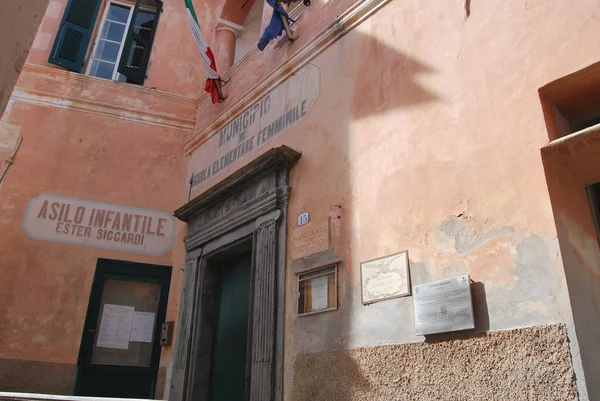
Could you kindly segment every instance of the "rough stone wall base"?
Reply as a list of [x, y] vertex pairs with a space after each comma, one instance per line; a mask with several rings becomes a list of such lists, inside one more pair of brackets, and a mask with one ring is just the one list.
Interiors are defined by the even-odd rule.
[[73, 393], [76, 374], [77, 369], [76, 365], [56, 363], [7, 359], [0, 359], [0, 392], [16, 392], [39, 393], [61, 395], [72, 395]]
[[299, 355], [295, 363], [293, 386], [293, 401], [333, 400], [340, 401], [366, 400], [370, 401], [415, 400], [536, 400], [540, 401], [573, 400], [577, 397], [566, 328], [562, 324], [506, 331], [457, 336], [445, 336], [419, 343], [372, 347]]

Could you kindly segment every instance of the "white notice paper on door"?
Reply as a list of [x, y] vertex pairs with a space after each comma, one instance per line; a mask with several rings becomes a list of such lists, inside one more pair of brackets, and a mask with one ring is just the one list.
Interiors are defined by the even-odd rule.
[[133, 321], [131, 332], [130, 341], [133, 342], [137, 342], [152, 343], [154, 326], [154, 322], [155, 314], [150, 312], [134, 312]]
[[328, 276], [323, 276], [311, 280], [311, 297], [312, 311], [322, 310], [327, 308], [328, 304]]
[[96, 346], [99, 347], [121, 349], [128, 349], [133, 316], [135, 308], [128, 306], [105, 304], [100, 325], [100, 329]]

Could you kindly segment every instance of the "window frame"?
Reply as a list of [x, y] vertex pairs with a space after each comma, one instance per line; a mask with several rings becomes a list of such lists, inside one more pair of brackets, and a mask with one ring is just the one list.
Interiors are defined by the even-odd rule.
[[[115, 4], [121, 6], [129, 8], [129, 12], [128, 19], [126, 24], [123, 38], [118, 52], [112, 77], [110, 80], [118, 82], [127, 82], [125, 81], [119, 81], [117, 76], [122, 75], [118, 71], [119, 62], [122, 56], [127, 35], [132, 19], [136, 1], [130, 2], [123, 0], [106, 0], [104, 3], [104, 9], [101, 18], [96, 20], [96, 29], [93, 34], [94, 42], [90, 47], [90, 51], [87, 57], [84, 75], [96, 77], [94, 76], [90, 74], [92, 63], [94, 59], [94, 54], [101, 38], [100, 37], [105, 24], [107, 15], [111, 4]], [[97, 77], [101, 79], [108, 79], [101, 77]]]

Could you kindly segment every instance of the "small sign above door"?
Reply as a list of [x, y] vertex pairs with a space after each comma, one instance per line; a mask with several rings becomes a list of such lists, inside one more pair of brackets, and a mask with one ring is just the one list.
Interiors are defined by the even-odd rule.
[[301, 227], [293, 228], [293, 238], [292, 259], [297, 259], [311, 255], [329, 249], [330, 242], [329, 233], [329, 218], [321, 221], [314, 221]]
[[167, 213], [157, 211], [89, 201], [46, 194], [42, 194], [30, 201], [23, 225], [25, 230], [31, 238], [80, 245], [156, 255], [162, 255], [172, 247], [174, 237], [175, 225], [174, 219]]

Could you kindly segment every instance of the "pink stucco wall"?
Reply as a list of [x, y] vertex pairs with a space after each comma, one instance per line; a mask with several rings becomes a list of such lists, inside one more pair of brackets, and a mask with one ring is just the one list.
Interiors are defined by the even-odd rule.
[[[0, 316], [11, 324], [2, 326], [0, 348], [0, 382], [11, 377], [18, 361], [21, 379], [17, 390], [70, 393], [73, 387], [74, 373], [91, 284], [98, 258], [120, 259], [173, 266], [167, 320], [176, 320], [181, 277], [178, 265], [183, 264], [184, 256], [180, 246], [186, 227], [178, 225], [174, 241], [178, 246], [161, 256], [154, 256], [35, 240], [29, 237], [22, 226], [28, 202], [42, 193], [172, 213], [185, 199], [178, 186], [184, 172], [183, 144], [194, 124], [198, 91], [204, 80], [196, 80], [202, 69], [186, 20], [182, 26], [183, 3], [173, 6], [166, 2], [154, 48], [155, 52], [165, 52], [168, 56], [153, 64], [145, 87], [119, 83], [69, 72], [46, 62], [66, 1], [51, 1], [9, 105], [0, 122], [0, 155], [8, 155], [20, 138], [22, 143], [0, 187], [0, 214], [3, 228], [0, 241], [0, 254], [3, 280], [0, 286]], [[165, 385], [166, 371], [163, 366], [160, 370], [158, 388], [161, 395]], [[40, 375], [54, 379], [36, 382], [37, 386], [31, 384], [33, 376]], [[166, 361], [173, 351], [166, 346], [161, 352]]]
[[[574, 204], [550, 198], [540, 151], [549, 141], [537, 89], [549, 82], [598, 61], [598, 7], [593, 0], [570, 3], [534, 0], [473, 2], [467, 19], [463, 2], [392, 1], [348, 33], [337, 19], [355, 2], [351, 0], [319, 0], [306, 10], [297, 24], [298, 42], [278, 48], [272, 45], [231, 69], [232, 80], [224, 89], [229, 98], [219, 106], [198, 98], [205, 76], [180, 0], [165, 0], [145, 88], [78, 76], [46, 63], [66, 0], [51, 0], [9, 109], [3, 118], [4, 136], [23, 137], [22, 146], [0, 189], [0, 260], [4, 260], [0, 288], [0, 316], [12, 325], [1, 327], [0, 358], [75, 364], [96, 259], [100, 257], [173, 265], [173, 275], [167, 320], [176, 320], [184, 261], [183, 237], [187, 227], [179, 225], [172, 252], [156, 257], [30, 240], [21, 226], [28, 201], [42, 192], [170, 212], [186, 202], [189, 178], [199, 160], [205, 162], [207, 138], [274, 87], [252, 92], [276, 73], [286, 78], [300, 68], [294, 58], [302, 52], [320, 72], [320, 96], [306, 118], [196, 188], [201, 193], [269, 148], [285, 144], [303, 153], [291, 174], [285, 312], [284, 399], [294, 400], [294, 370], [300, 355], [341, 349], [423, 341], [414, 334], [412, 298], [399, 298], [365, 307], [360, 304], [360, 262], [408, 249], [413, 285], [467, 273], [485, 289], [476, 295], [477, 320], [486, 331], [552, 324], [573, 324], [562, 253], [569, 249], [557, 239], [562, 229], [575, 233], [577, 219], [567, 212], [564, 227], [557, 227], [558, 207], [572, 212], [585, 201], [580, 192]], [[296, 274], [324, 260], [340, 260], [339, 310], [301, 318], [296, 317]], [[291, 233], [299, 213], [310, 211], [312, 221], [332, 220], [330, 250], [306, 259], [291, 260]], [[214, 23], [229, 13], [224, 1], [194, 1], [206, 36], [212, 44]], [[162, 349], [160, 386], [168, 385], [168, 372], [173, 362], [172, 347]], [[321, 48], [311, 48], [314, 38], [334, 27]], [[581, 238], [593, 238], [588, 220]], [[591, 251], [584, 263], [591, 263], [598, 254]], [[577, 349], [571, 348], [573, 360], [578, 363]]]
[[[466, 273], [485, 287], [485, 293], [474, 301], [487, 303], [479, 315], [494, 330], [560, 322], [570, 324], [572, 318], [555, 223], [539, 149], [549, 142], [537, 89], [551, 81], [598, 61], [597, 56], [586, 47], [600, 31], [594, 19], [598, 9], [591, 0], [568, 5], [557, 2], [498, 2], [473, 3], [466, 19], [463, 3], [392, 2], [310, 62], [321, 70], [321, 96], [306, 119], [277, 136], [267, 146], [245, 157], [198, 187], [200, 193], [267, 149], [284, 143], [303, 153], [291, 176], [292, 192], [287, 223], [289, 239], [299, 213], [310, 211], [313, 222], [332, 217], [332, 247], [328, 253], [301, 261], [291, 261], [291, 239], [287, 257], [285, 378], [287, 399], [293, 399], [291, 384], [295, 355], [341, 348], [422, 340], [412, 330], [412, 298], [406, 298], [360, 307], [360, 262], [408, 249], [413, 285]], [[327, 28], [348, 3], [316, 1], [298, 23], [299, 41], [276, 49], [270, 47], [236, 70], [224, 92], [231, 97], [221, 105], [202, 103], [197, 116], [198, 135], [185, 144], [191, 155], [188, 177], [197, 166], [194, 154], [201, 153], [208, 137], [237, 115], [253, 102], [242, 98], [276, 71], [298, 51], [305, 50], [320, 30]], [[309, 268], [318, 260], [341, 258], [340, 311], [304, 318], [295, 317], [296, 273]], [[284, 68], [294, 71], [293, 61]]]
[[[92, 280], [98, 258], [118, 259], [174, 266], [183, 263], [183, 254], [176, 248], [160, 256], [153, 256], [34, 240], [21, 228], [29, 200], [43, 193], [161, 211], [169, 213], [183, 201], [172, 178], [183, 175], [184, 161], [181, 155], [183, 134], [181, 130], [143, 124], [67, 108], [63, 109], [18, 102], [12, 108], [8, 123], [18, 126], [23, 142], [0, 190], [0, 211], [3, 229], [0, 235], [3, 279], [0, 284], [0, 314], [10, 325], [3, 326], [0, 359], [35, 361], [73, 366], [76, 362]], [[172, 288], [167, 320], [175, 320], [180, 284], [180, 269], [172, 268]], [[175, 236], [175, 243], [181, 243], [184, 227], [179, 227]], [[23, 86], [27, 80], [36, 77], [21, 77]], [[169, 355], [169, 349], [163, 351], [164, 357]]]
[[3, 2], [2, 11], [0, 14], [0, 36], [2, 39], [0, 46], [0, 116], [2, 114], [25, 61], [42, 19], [49, 0], [34, 0], [23, 3], [17, 0], [8, 0]]
[[[97, 259], [103, 257], [173, 266], [167, 320], [176, 321], [181, 283], [180, 266], [185, 262], [181, 244], [186, 227], [178, 226], [174, 248], [160, 257], [34, 240], [28, 237], [22, 226], [28, 202], [42, 193], [155, 210], [169, 213], [188, 199], [179, 190], [184, 171], [183, 145], [194, 125], [198, 97], [204, 85], [204, 72], [188, 23], [183, 1], [165, 0], [158, 28], [145, 87], [113, 82], [70, 72], [47, 62], [67, 0], [51, 0], [45, 14], [39, 13], [40, 29], [28, 53], [27, 61], [7, 109], [0, 121], [0, 155], [3, 161], [14, 149], [19, 140], [23, 141], [11, 166], [0, 186], [0, 206], [3, 231], [0, 249], [2, 272], [0, 314], [10, 325], [3, 325], [0, 349], [0, 382], [11, 382], [16, 371], [20, 371], [17, 387], [3, 388], [69, 394], [72, 390], [74, 373], [91, 284]], [[171, 347], [163, 347], [157, 394], [163, 394], [167, 377], [166, 367], [172, 356]], [[196, 4], [201, 25], [214, 26], [218, 10]], [[31, 385], [33, 376], [50, 378]], [[209, 28], [206, 36], [211, 41], [212, 33]]]

